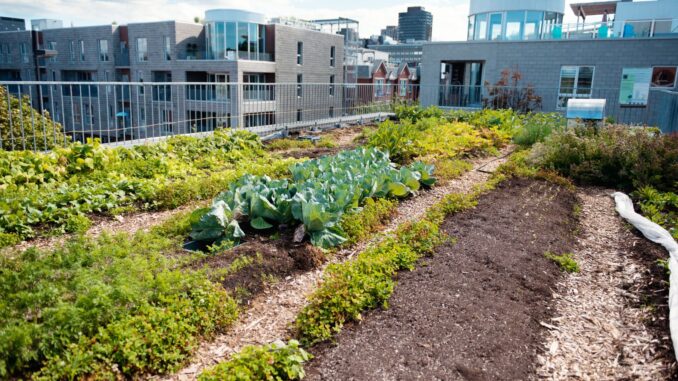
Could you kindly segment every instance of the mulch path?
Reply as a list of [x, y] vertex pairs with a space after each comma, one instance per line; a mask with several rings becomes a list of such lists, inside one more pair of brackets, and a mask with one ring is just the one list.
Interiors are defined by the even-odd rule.
[[457, 241], [438, 248], [436, 255], [427, 259], [413, 272], [401, 273], [388, 310], [377, 310], [365, 315], [362, 323], [346, 326], [335, 342], [312, 350], [316, 357], [307, 367], [308, 380], [476, 380], [493, 379], [524, 380], [533, 375], [538, 353], [542, 350], [542, 333], [546, 329], [539, 324], [551, 316], [551, 285], [562, 277], [559, 268], [543, 256], [545, 251], [561, 253], [570, 251], [573, 244], [576, 221], [572, 212], [576, 201], [573, 192], [549, 183], [526, 180], [512, 180], [501, 185], [498, 189], [482, 197], [477, 208], [449, 217], [443, 225], [444, 231], [455, 237]]

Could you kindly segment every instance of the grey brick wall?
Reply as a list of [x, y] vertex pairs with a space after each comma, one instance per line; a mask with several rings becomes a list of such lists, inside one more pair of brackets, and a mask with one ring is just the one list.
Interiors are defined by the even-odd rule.
[[[342, 103], [341, 86], [335, 87], [335, 96], [329, 97], [329, 86], [316, 84], [328, 84], [332, 74], [336, 83], [340, 85], [343, 81], [343, 55], [344, 51], [343, 36], [301, 29], [279, 25], [274, 25], [275, 43], [276, 82], [292, 84], [279, 88], [277, 101], [277, 108], [279, 112], [278, 122], [294, 122], [297, 118], [297, 110], [302, 109], [302, 120], [307, 120], [328, 117], [330, 112], [330, 106], [334, 109], [335, 116], [339, 116]], [[295, 84], [299, 73], [303, 76], [302, 97], [297, 97]], [[297, 65], [297, 42], [303, 42], [303, 65]], [[335, 67], [330, 66], [330, 47], [335, 46]]]
[[[429, 43], [424, 45], [421, 73], [422, 97], [420, 102], [424, 105], [438, 104], [441, 62], [446, 61], [480, 61], [484, 63], [483, 80], [493, 83], [499, 79], [501, 71], [506, 68], [519, 70], [522, 74], [522, 84], [530, 84], [539, 89], [543, 96], [543, 111], [554, 111], [556, 107], [561, 65], [591, 65], [595, 67], [593, 86], [593, 97], [608, 97], [608, 114], [626, 117], [628, 122], [633, 123], [638, 122], [642, 119], [653, 120], [651, 106], [643, 110], [631, 110], [618, 105], [619, 90], [623, 68], [659, 66], [678, 66], [678, 38], [653, 38], [646, 39], [576, 40], [496, 42], [483, 41], [465, 42]], [[652, 103], [654, 95], [652, 90], [648, 104]]]

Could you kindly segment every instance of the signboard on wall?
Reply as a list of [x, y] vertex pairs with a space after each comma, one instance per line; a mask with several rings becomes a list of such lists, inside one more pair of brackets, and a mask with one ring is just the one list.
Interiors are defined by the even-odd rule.
[[619, 102], [621, 106], [647, 106], [653, 69], [651, 68], [623, 68], [622, 77], [620, 88], [620, 95]]

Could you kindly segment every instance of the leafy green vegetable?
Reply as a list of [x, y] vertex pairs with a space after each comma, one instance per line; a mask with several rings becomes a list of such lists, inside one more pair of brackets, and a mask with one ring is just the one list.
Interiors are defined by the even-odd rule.
[[[220, 239], [238, 240], [225, 226], [234, 219], [247, 220], [254, 229], [268, 229], [278, 225], [303, 224], [306, 233], [314, 245], [326, 248], [336, 246], [347, 240], [339, 225], [342, 215], [359, 207], [366, 198], [406, 197], [418, 191], [423, 186], [434, 185], [433, 167], [418, 163], [398, 169], [390, 160], [388, 154], [374, 148], [360, 148], [354, 150], [295, 164], [290, 169], [292, 180], [273, 180], [266, 176], [259, 177], [247, 175], [232, 183], [228, 190], [216, 197], [214, 208], [219, 204], [225, 215], [206, 215], [205, 220], [195, 224], [193, 239], [213, 242]], [[426, 183], [420, 183], [424, 177]], [[206, 234], [200, 234], [204, 229]]]

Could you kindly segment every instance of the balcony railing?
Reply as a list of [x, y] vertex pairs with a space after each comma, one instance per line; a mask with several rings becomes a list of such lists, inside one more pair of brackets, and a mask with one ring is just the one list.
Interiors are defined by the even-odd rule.
[[568, 39], [602, 39], [625, 38], [635, 38], [678, 37], [678, 19], [656, 19], [654, 20], [639, 20], [612, 22], [614, 21], [571, 24], [561, 24], [546, 26], [542, 32], [541, 39], [549, 39], [553, 40]]

